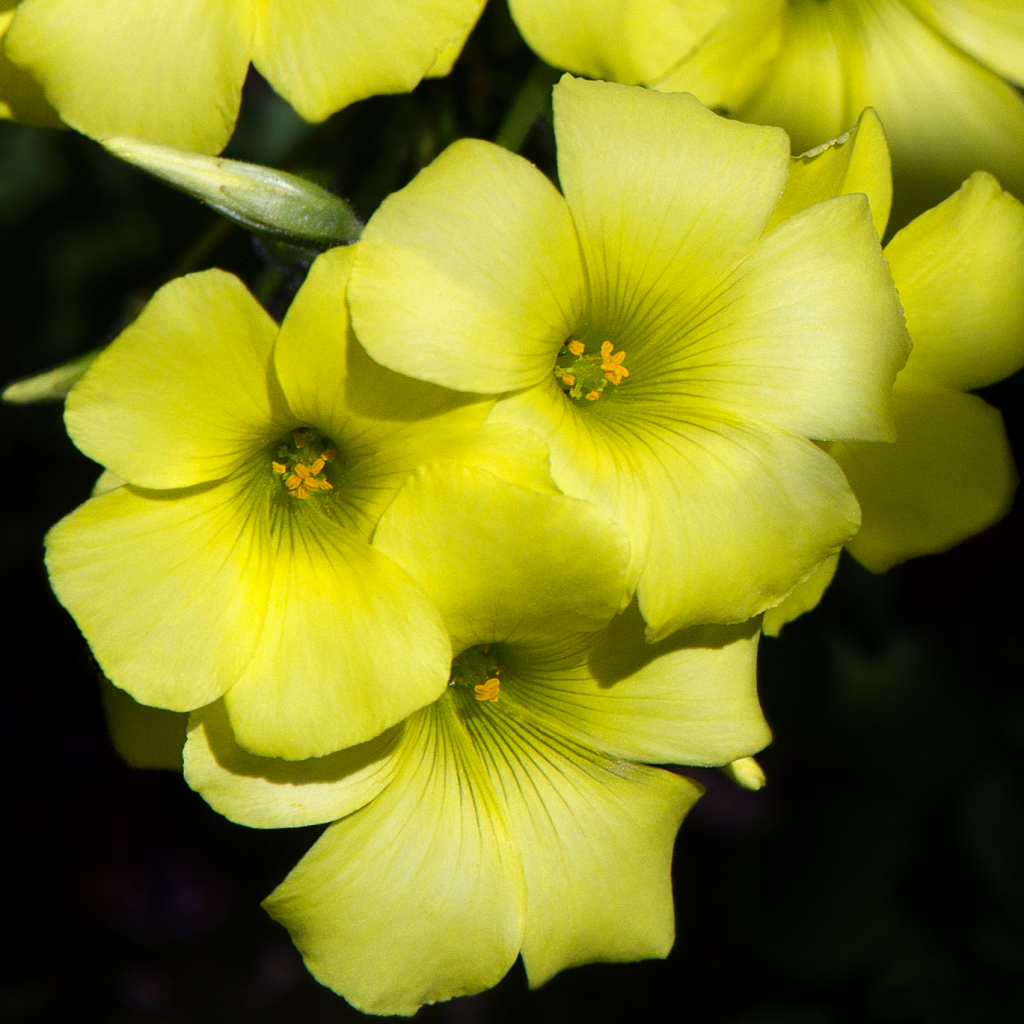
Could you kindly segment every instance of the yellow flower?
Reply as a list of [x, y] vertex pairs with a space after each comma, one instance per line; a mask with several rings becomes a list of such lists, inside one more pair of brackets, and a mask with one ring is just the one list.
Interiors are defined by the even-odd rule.
[[487, 143], [465, 139], [452, 146], [405, 189], [387, 199], [365, 229], [348, 294], [356, 333], [374, 358], [401, 372], [461, 390], [509, 394], [496, 405], [491, 421], [525, 427], [543, 437], [551, 452], [552, 478], [565, 493], [593, 501], [630, 535], [640, 606], [653, 639], [699, 621], [741, 621], [782, 600], [791, 588], [858, 528], [856, 504], [835, 464], [810, 439], [891, 439], [891, 383], [908, 350], [901, 312], [864, 198], [839, 197], [787, 218], [766, 234], [789, 169], [788, 144], [783, 132], [720, 119], [689, 97], [566, 78], [554, 91], [562, 195], [530, 163]]
[[[410, 91], [423, 77], [447, 74], [484, 4], [479, 0], [244, 0], [21, 0], [4, 44], [10, 60], [33, 75], [65, 122], [93, 137], [131, 136], [166, 145], [212, 153], [220, 152], [232, 134], [249, 62], [305, 119], [317, 122], [353, 102], [372, 95]], [[0, 66], [0, 89], [9, 79]]]
[[[438, 700], [374, 742], [301, 764], [257, 758], [239, 748], [219, 703], [193, 713], [184, 755], [186, 778], [219, 812], [246, 825], [272, 828], [335, 821], [264, 904], [287, 927], [314, 975], [361, 1009], [376, 1013], [413, 1014], [421, 1004], [479, 991], [498, 982], [521, 953], [533, 987], [565, 968], [594, 961], [624, 961], [666, 956], [674, 940], [670, 866], [675, 833], [701, 787], [654, 764], [724, 764], [759, 750], [770, 738], [754, 692], [757, 623], [685, 631], [655, 646], [647, 645], [635, 604], [605, 627], [622, 602], [629, 546], [591, 504], [558, 494], [538, 481], [528, 486], [452, 465], [417, 471], [383, 515], [374, 543], [408, 571], [440, 609], [453, 641], [452, 683]], [[465, 523], [486, 523], [486, 530], [465, 530]], [[523, 523], [544, 524], [524, 535]]]
[[[845, 472], [862, 509], [862, 529], [846, 544], [850, 554], [871, 570], [879, 573], [909, 558], [946, 549], [992, 525], [1009, 510], [1018, 478], [1000, 414], [980, 398], [967, 392], [999, 381], [1024, 366], [1024, 207], [984, 171], [972, 175], [956, 193], [903, 228], [883, 250], [905, 310], [913, 348], [893, 387], [897, 438], [893, 445], [845, 441], [826, 446]], [[891, 192], [885, 143], [878, 120], [869, 110], [853, 132], [813, 154], [797, 159], [779, 208], [790, 214], [822, 199], [852, 191], [867, 191], [880, 228], [884, 230]], [[771, 633], [816, 604], [835, 573], [835, 557], [826, 562], [782, 604], [765, 615], [765, 631]]]
[[889, 137], [897, 186], [897, 224], [944, 197], [975, 169], [987, 169], [1019, 196], [1024, 197], [1024, 100], [1005, 80], [1024, 86], [1024, 5], [1018, 0], [691, 0], [683, 5], [669, 0], [571, 0], [509, 0], [515, 18], [529, 44], [550, 64], [580, 73], [626, 83], [642, 83], [664, 91], [690, 91], [710, 106], [725, 108], [742, 120], [785, 127], [797, 152], [841, 134], [867, 105], [877, 109]]
[[343, 297], [354, 251], [339, 247], [318, 258], [280, 329], [235, 278], [216, 270], [192, 275], [163, 287], [136, 321], [98, 358], [67, 398], [66, 423], [78, 447], [109, 469], [93, 497], [49, 532], [47, 561], [53, 588], [80, 625], [108, 679], [143, 703], [182, 712], [223, 697], [233, 728], [245, 747], [271, 757], [314, 757], [373, 737], [445, 691], [451, 654], [448, 635], [432, 602], [401, 568], [369, 543], [377, 520], [408, 474], [419, 465], [458, 451], [476, 434], [488, 406], [384, 370], [368, 358], [350, 334]]

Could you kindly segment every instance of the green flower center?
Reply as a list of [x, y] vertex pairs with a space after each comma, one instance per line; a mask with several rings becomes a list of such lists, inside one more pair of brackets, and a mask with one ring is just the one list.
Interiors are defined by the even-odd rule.
[[313, 428], [301, 426], [280, 443], [271, 464], [272, 471], [280, 477], [282, 485], [289, 496], [299, 499], [307, 499], [312, 495], [333, 490], [333, 486], [326, 477], [325, 470], [328, 464], [337, 458], [337, 451], [331, 439]]
[[505, 670], [490, 653], [490, 643], [469, 648], [454, 658], [452, 662], [449, 685], [472, 686], [476, 699], [481, 701], [498, 702], [500, 692], [500, 674]]
[[597, 401], [609, 384], [617, 388], [630, 371], [623, 365], [626, 355], [625, 351], [614, 352], [614, 347], [611, 341], [606, 340], [601, 343], [599, 352], [588, 352], [584, 342], [574, 339], [568, 339], [561, 348], [553, 371], [559, 384], [571, 399], [578, 401]]

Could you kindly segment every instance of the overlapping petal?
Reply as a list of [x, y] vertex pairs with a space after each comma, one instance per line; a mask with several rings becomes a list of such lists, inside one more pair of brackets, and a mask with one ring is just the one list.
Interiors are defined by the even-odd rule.
[[266, 570], [262, 579], [247, 578], [248, 587], [260, 587], [264, 602], [258, 644], [224, 696], [232, 728], [242, 746], [257, 754], [295, 759], [317, 757], [370, 739], [439, 696], [447, 684], [451, 650], [444, 626], [430, 599], [402, 570], [360, 538], [313, 514], [296, 522], [278, 521], [259, 537]]
[[971, 390], [999, 381], [1024, 365], [1024, 205], [1003, 191], [996, 180], [986, 173], [976, 173], [953, 195], [909, 224], [884, 249], [905, 309], [914, 348], [900, 379], [923, 381], [958, 390]]
[[974, 395], [939, 390], [927, 391], [900, 385], [895, 392], [898, 440], [894, 446], [846, 442], [831, 446], [831, 453], [844, 470], [861, 505], [863, 522], [860, 532], [847, 544], [851, 554], [870, 569], [879, 573], [911, 557], [947, 549], [998, 521], [1009, 509], [1018, 478], [999, 412]]
[[917, 210], [940, 200], [960, 181], [980, 167], [993, 172], [1012, 192], [1024, 189], [1024, 177], [1018, 155], [1024, 134], [1024, 100], [1002, 79], [931, 28], [912, 6], [892, 0], [839, 5], [804, 2], [787, 7], [784, 47], [765, 82], [748, 104], [740, 106], [738, 115], [748, 120], [785, 126], [798, 150], [838, 135], [866, 105], [876, 107], [885, 126], [904, 209], [897, 211], [897, 221], [905, 222], [911, 205]]
[[665, 92], [689, 92], [709, 107], [733, 112], [763, 80], [772, 60], [778, 53], [782, 39], [780, 14], [787, 0], [731, 0], [726, 5], [726, 13], [693, 51], [678, 50], [679, 63], [660, 79], [645, 81], [652, 87]]
[[223, 478], [238, 468], [257, 451], [294, 425], [269, 374], [272, 348], [278, 328], [236, 277], [214, 269], [175, 280], [160, 290], [139, 316], [95, 362], [67, 398], [65, 418], [70, 435], [81, 450], [133, 485], [151, 488], [181, 488]]
[[672, 848], [681, 821], [703, 790], [690, 780], [663, 771], [608, 758], [564, 736], [547, 721], [525, 713], [508, 701], [500, 710], [465, 715], [466, 728], [502, 800], [501, 809], [522, 865], [527, 902], [521, 952], [531, 986], [540, 985], [564, 968], [597, 961], [614, 962], [667, 956], [675, 937], [670, 876]]
[[881, 122], [873, 109], [867, 108], [862, 113], [856, 125], [840, 137], [792, 159], [785, 189], [775, 209], [769, 230], [785, 219], [819, 202], [847, 194], [863, 193], [868, 197], [874, 227], [879, 239], [884, 235], [892, 203], [891, 161]]
[[382, 513], [406, 477], [421, 464], [449, 457], [487, 458], [499, 454], [477, 434], [491, 403], [396, 373], [371, 360], [351, 332], [345, 296], [357, 246], [334, 248], [318, 258], [288, 312], [274, 348], [274, 367], [295, 422], [315, 424], [343, 449], [344, 485], [337, 497], [344, 502], [351, 525], [368, 539]]
[[264, 0], [259, 5], [252, 46], [252, 63], [306, 120], [319, 121], [355, 101], [369, 96], [411, 91], [433, 66], [450, 40], [463, 40], [482, 10], [482, 0], [377, 0], [371, 4], [354, 0]]
[[742, 422], [706, 421], [680, 425], [675, 434], [666, 438], [654, 419], [640, 436], [647, 444], [643, 473], [654, 513], [646, 567], [637, 592], [652, 642], [692, 623], [740, 622], [776, 604], [823, 559], [836, 552], [857, 529], [860, 519], [855, 499], [833, 461], [811, 442], [782, 433], [754, 428]]
[[669, 389], [677, 391], [676, 408], [690, 407], [699, 413], [742, 416], [811, 438], [855, 437], [874, 440], [893, 439], [890, 388], [910, 349], [902, 312], [863, 197], [845, 196], [811, 207], [782, 221], [730, 277], [720, 283], [711, 297], [695, 309], [682, 308], [662, 329], [672, 340], [663, 342], [649, 360], [634, 364], [638, 385], [630, 384], [636, 396], [666, 399]]
[[415, 716], [406, 727], [395, 778], [375, 800], [332, 826], [263, 905], [287, 927], [313, 975], [366, 1012], [411, 1015], [424, 1003], [479, 991], [497, 983], [515, 961], [522, 939], [527, 896], [513, 834], [466, 730], [447, 699]]
[[523, 684], [509, 689], [509, 699], [523, 704], [539, 717], [552, 720], [579, 741], [617, 757], [657, 764], [720, 765], [759, 750], [769, 742], [770, 734], [758, 704], [755, 685], [755, 665], [758, 633], [756, 621], [728, 627], [699, 627], [678, 632], [662, 642], [648, 645], [644, 638], [644, 624], [635, 603], [594, 640], [582, 647], [571, 645], [564, 651], [525, 651], [511, 654], [509, 668]]
[[256, 22], [256, 5], [228, 0], [177, 0], [171, 4], [148, 0], [22, 0], [6, 41], [6, 52], [14, 63], [31, 71], [43, 86], [46, 96], [68, 124], [97, 138], [125, 135], [204, 152], [219, 152], [229, 140], [237, 115]]
[[474, 644], [496, 641], [543, 643], [557, 636], [600, 629], [628, 601], [627, 574], [630, 547], [624, 536], [609, 525], [592, 504], [513, 483], [480, 469], [457, 465], [423, 468], [407, 483], [383, 517], [374, 538], [374, 546], [394, 559], [430, 594], [455, 641], [456, 651]]
[[107, 676], [143, 703], [182, 711], [200, 707], [231, 691], [228, 706], [236, 734], [249, 749], [270, 756], [307, 759], [371, 738], [440, 695], [447, 681], [450, 649], [444, 626], [425, 594], [392, 562], [317, 512], [287, 506], [245, 476], [185, 492], [145, 492], [123, 487], [89, 501], [53, 528], [48, 538], [48, 566], [55, 591], [77, 620]]
[[[370, 802], [392, 779], [397, 763], [395, 753], [401, 739], [402, 726], [398, 726], [366, 742], [322, 757], [297, 762], [257, 756], [237, 745], [223, 702], [218, 701], [191, 714], [184, 749], [185, 780], [217, 811], [235, 822], [257, 828], [290, 827], [328, 822], [342, 817]], [[180, 767], [183, 753], [179, 747], [178, 756]]]
[[590, 289], [585, 322], [624, 346], [631, 337], [656, 331], [664, 315], [698, 302], [757, 245], [785, 183], [788, 166], [788, 143], [782, 131], [724, 121], [686, 95], [650, 93], [613, 84], [584, 82], [565, 77], [554, 92], [554, 104], [561, 183], [579, 236]]
[[762, 632], [769, 636], [778, 636], [783, 626], [816, 607], [831, 583], [839, 563], [839, 553], [824, 560], [809, 576], [795, 587], [781, 604], [767, 610], [762, 619]]
[[528, 44], [550, 65], [592, 78], [609, 80], [627, 84], [648, 84], [658, 79], [707, 36], [726, 13], [728, 6], [725, 0], [697, 0], [684, 4], [666, 0], [629, 0], [612, 4], [604, 0], [510, 0], [511, 13]]
[[366, 227], [348, 289], [353, 321], [359, 339], [373, 358], [399, 372], [461, 390], [496, 393], [536, 384], [550, 373], [556, 354], [578, 316], [584, 286], [577, 241], [564, 200], [545, 177], [525, 160], [494, 145], [465, 139], [451, 146], [406, 188], [388, 197]]
[[908, 0], [908, 5], [926, 22], [933, 25], [965, 51], [975, 56], [1004, 76], [1020, 84], [1024, 84], [1024, 51], [1020, 42], [1024, 36], [1024, 8], [1015, 0], [973, 0], [969, 4], [959, 0]]

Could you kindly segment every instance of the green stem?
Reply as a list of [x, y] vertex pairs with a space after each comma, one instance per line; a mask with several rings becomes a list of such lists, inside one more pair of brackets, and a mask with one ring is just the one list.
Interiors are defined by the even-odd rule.
[[495, 143], [514, 152], [519, 152], [532, 126], [550, 105], [552, 87], [563, 73], [538, 60], [525, 79], [494, 139]]

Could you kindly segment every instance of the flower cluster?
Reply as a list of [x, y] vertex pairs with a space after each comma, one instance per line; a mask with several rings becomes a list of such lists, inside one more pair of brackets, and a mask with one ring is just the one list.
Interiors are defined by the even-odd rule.
[[897, 183], [898, 226], [947, 195], [975, 170], [989, 170], [1018, 197], [1024, 196], [1021, 150], [1024, 137], [1024, 101], [1010, 83], [1024, 87], [1024, 8], [1014, 0], [693, 0], [685, 5], [663, 0], [640, 4], [593, 0], [583, 9], [573, 0], [510, 0], [510, 8], [526, 40], [547, 62], [574, 72], [630, 84], [641, 83], [660, 90], [691, 92], [711, 107], [726, 109], [743, 120], [785, 127], [799, 153], [842, 133], [868, 105], [877, 108], [887, 132]]
[[[848, 133], [795, 158], [783, 123], [802, 144], [835, 137], [877, 95], [900, 174], [914, 174], [914, 149], [884, 72], [886, 32], [948, 50], [947, 35], [1003, 73], [1021, 76], [1004, 42], [1024, 30], [997, 2], [963, 15], [953, 0], [575, 4], [572, 31], [560, 3], [511, 2], [524, 36], [548, 61], [616, 83], [564, 77], [552, 93], [558, 184], [521, 156], [482, 139], [459, 139], [376, 210], [357, 241], [319, 254], [279, 325], [236, 277], [212, 269], [167, 283], [70, 390], [64, 418], [73, 441], [105, 470], [92, 497], [50, 530], [46, 559], [54, 591], [79, 624], [107, 681], [112, 731], [134, 760], [154, 764], [187, 714], [187, 731], [169, 745], [189, 784], [226, 818], [260, 829], [331, 823], [265, 905], [289, 930], [314, 975], [364, 1011], [399, 1014], [496, 984], [520, 955], [532, 986], [575, 964], [666, 956], [675, 935], [669, 864], [677, 830], [702, 787], [665, 765], [721, 766], [753, 788], [763, 780], [751, 759], [771, 738], [756, 696], [756, 645], [819, 601], [843, 548], [873, 571], [956, 543], [1000, 518], [1012, 497], [1016, 474], [998, 413], [971, 393], [1024, 365], [1024, 209], [985, 169], [1004, 169], [1002, 145], [962, 137], [948, 165], [980, 172], [881, 246], [894, 200], [889, 153], [879, 117], [868, 109]], [[411, 88], [425, 75], [446, 73], [480, 11], [480, 0], [368, 3], [146, 3], [25, 0], [9, 11], [6, 50], [35, 106], [96, 137], [129, 136], [216, 153], [228, 140], [249, 60], [305, 117], [316, 120], [364, 95]], [[969, 96], [1002, 96], [993, 123], [1024, 124], [1024, 106], [993, 73], [971, 63]], [[191, 158], [175, 160], [176, 183], [229, 173], [218, 161], [196, 176]], [[166, 151], [118, 140], [114, 146], [169, 166]], [[699, 100], [741, 110], [756, 124], [721, 117]], [[963, 53], [929, 66], [969, 75]], [[272, 189], [232, 169], [231, 189]], [[722, 71], [741, 48], [749, 60], [726, 82]], [[915, 112], [905, 117], [928, 135], [932, 124]]]

